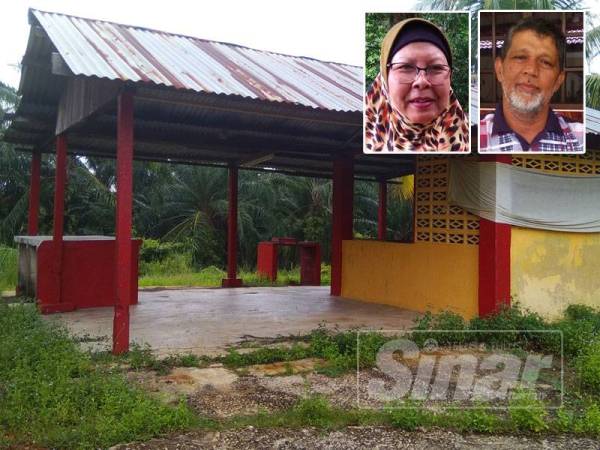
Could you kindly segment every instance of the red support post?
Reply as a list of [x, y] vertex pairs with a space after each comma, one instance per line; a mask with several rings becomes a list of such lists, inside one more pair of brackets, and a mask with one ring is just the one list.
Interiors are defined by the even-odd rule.
[[116, 296], [113, 325], [113, 354], [120, 354], [129, 351], [129, 307], [131, 292], [132, 248], [131, 235], [132, 224], [133, 164], [133, 145], [134, 139], [133, 132], [134, 124], [133, 93], [129, 91], [123, 91], [118, 98], [117, 125], [117, 154], [116, 209], [116, 240], [115, 244]]
[[336, 296], [341, 295], [342, 287], [342, 244], [343, 240], [351, 240], [353, 236], [353, 191], [354, 187], [353, 170], [353, 156], [340, 156], [335, 159], [333, 163], [333, 186], [332, 201], [333, 205], [332, 218], [331, 268], [331, 295]]
[[228, 220], [227, 259], [227, 278], [222, 280], [222, 287], [240, 287], [242, 284], [242, 280], [237, 278], [237, 224], [238, 190], [238, 168], [230, 164], [228, 175]]
[[29, 205], [28, 220], [27, 235], [38, 235], [39, 210], [40, 196], [41, 172], [41, 152], [32, 152], [31, 168], [31, 172], [29, 196]]
[[[510, 275], [510, 269], [511, 225], [498, 223], [480, 217], [479, 266], [479, 315], [484, 316], [498, 312], [501, 308], [510, 306], [511, 302]], [[482, 155], [479, 162], [490, 162], [511, 164], [511, 155]]]
[[[65, 134], [61, 134], [56, 137], [55, 189], [54, 196], [53, 223], [53, 247], [54, 251], [53, 264], [53, 289], [49, 295], [51, 299], [49, 303], [53, 304], [55, 309], [59, 311], [62, 310], [61, 304], [62, 297], [61, 293], [62, 289], [62, 261], [63, 245], [65, 192], [67, 176], [67, 138]], [[73, 308], [65, 306], [66, 310]]]
[[380, 180], [379, 185], [379, 192], [378, 215], [378, 240], [386, 240], [387, 234], [387, 180]]

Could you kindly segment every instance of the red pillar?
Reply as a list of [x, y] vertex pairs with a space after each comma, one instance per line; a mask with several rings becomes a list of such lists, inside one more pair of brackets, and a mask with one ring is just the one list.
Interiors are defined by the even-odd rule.
[[[479, 315], [483, 316], [497, 312], [503, 307], [510, 306], [511, 301], [510, 294], [510, 260], [511, 228], [509, 224], [497, 223], [480, 217], [479, 267]], [[511, 164], [511, 155], [485, 155], [480, 157], [480, 162], [491, 162]]]
[[382, 179], [379, 183], [379, 192], [378, 215], [378, 240], [386, 240], [387, 232], [386, 234], [387, 228], [387, 181]]
[[341, 295], [342, 285], [342, 241], [352, 239], [353, 235], [353, 191], [354, 187], [353, 172], [353, 160], [352, 156], [343, 156], [335, 159], [333, 163], [333, 204], [331, 258], [331, 295], [337, 296]]
[[120, 94], [118, 100], [117, 123], [117, 151], [116, 212], [116, 241], [115, 245], [116, 297], [113, 326], [113, 354], [120, 354], [129, 351], [129, 306], [131, 291], [132, 246], [131, 241], [132, 215], [132, 200], [133, 182], [132, 177], [133, 155], [133, 92], [125, 91]]
[[61, 134], [56, 137], [55, 189], [54, 194], [53, 223], [53, 239], [52, 241], [54, 254], [52, 272], [52, 288], [48, 290], [47, 294], [50, 299], [44, 299], [45, 306], [41, 307], [42, 313], [47, 313], [68, 311], [74, 309], [73, 305], [68, 305], [62, 302], [62, 267], [64, 215], [65, 192], [67, 173], [67, 138], [65, 134]]
[[39, 204], [40, 200], [41, 160], [41, 152], [32, 152], [30, 185], [29, 196], [29, 207], [28, 220], [27, 235], [38, 235]]
[[228, 175], [228, 225], [227, 254], [227, 278], [222, 280], [222, 287], [240, 287], [242, 284], [242, 280], [237, 278], [237, 218], [238, 196], [238, 168], [230, 164]]

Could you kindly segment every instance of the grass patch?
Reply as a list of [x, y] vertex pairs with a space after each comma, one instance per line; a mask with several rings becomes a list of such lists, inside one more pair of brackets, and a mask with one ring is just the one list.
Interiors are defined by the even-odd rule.
[[591, 403], [577, 414], [571, 409], [562, 409], [552, 416], [544, 409], [544, 405], [524, 391], [514, 398], [508, 411], [496, 411], [487, 409], [484, 404], [468, 409], [450, 409], [442, 410], [429, 408], [418, 402], [392, 403], [382, 410], [343, 408], [333, 407], [325, 397], [317, 395], [302, 399], [290, 409], [273, 413], [261, 412], [253, 415], [237, 416], [215, 423], [209, 423], [208, 428], [221, 430], [243, 428], [250, 426], [257, 428], [286, 428], [295, 429], [307, 427], [313, 427], [324, 430], [339, 429], [350, 426], [390, 426], [407, 431], [412, 431], [434, 427], [461, 432], [473, 432], [487, 434], [525, 434], [548, 432], [556, 432], [582, 435], [595, 437], [600, 435], [600, 409], [596, 403]]
[[136, 343], [132, 343], [128, 352], [121, 355], [114, 355], [108, 351], [90, 353], [91, 358], [94, 362], [101, 363], [105, 365], [123, 365], [128, 367], [133, 370], [151, 370], [156, 371], [158, 375], [167, 375], [174, 367], [205, 367], [211, 362], [215, 361], [215, 358], [190, 354], [186, 354], [170, 355], [164, 358], [157, 358], [149, 345], [140, 345]]
[[[138, 282], [140, 287], [170, 287], [179, 286], [202, 287], [220, 287], [222, 279], [226, 277], [226, 272], [216, 267], [212, 266], [208, 267], [194, 273], [188, 266], [183, 270], [171, 270], [177, 264], [166, 264], [163, 269], [162, 263], [151, 263], [153, 270], [149, 270], [146, 274], [140, 277]], [[246, 286], [277, 286], [298, 285], [300, 282], [300, 272], [298, 267], [291, 270], [279, 270], [277, 280], [273, 282], [261, 277], [260, 278], [256, 272], [241, 270], [238, 275]], [[321, 285], [330, 285], [330, 266], [323, 265], [321, 275]]]
[[14, 291], [17, 281], [17, 249], [0, 245], [0, 295], [2, 291]]
[[314, 356], [310, 348], [296, 344], [295, 343], [291, 348], [279, 347], [275, 347], [269, 348], [265, 347], [248, 353], [241, 353], [234, 349], [230, 350], [226, 356], [217, 359], [227, 367], [232, 368], [238, 368], [258, 364], [267, 364], [277, 362], [289, 362]]
[[116, 369], [109, 369], [104, 365], [95, 363], [89, 356], [78, 349], [76, 344], [65, 330], [42, 321], [34, 305], [0, 305], [0, 424], [0, 429], [6, 430], [3, 438], [10, 446], [30, 445], [65, 448], [105, 448], [117, 443], [148, 439], [162, 433], [188, 428], [196, 424], [196, 418], [183, 402], [176, 407], [167, 406], [149, 396], [140, 389], [128, 385], [122, 373]]
[[[351, 370], [356, 370], [357, 360], [357, 347], [358, 343], [356, 330], [352, 330], [340, 332], [336, 330], [329, 330], [322, 325], [302, 339], [307, 345], [295, 344], [291, 347], [264, 347], [248, 353], [241, 353], [232, 348], [225, 357], [213, 359], [214, 361], [221, 362], [229, 368], [238, 368], [258, 364], [292, 361], [311, 357], [324, 359], [325, 363], [318, 368], [317, 372], [332, 376], [339, 376]], [[363, 369], [370, 368], [375, 365], [377, 351], [388, 339], [378, 332], [360, 333], [359, 365]]]
[[221, 429], [241, 428], [252, 426], [258, 428], [296, 428], [313, 427], [324, 430], [339, 429], [349, 426], [390, 425], [390, 421], [388, 416], [384, 411], [372, 410], [344, 409], [332, 407], [327, 399], [320, 395], [315, 395], [302, 399], [290, 409], [271, 414], [264, 412], [253, 415], [233, 417], [221, 423]]
[[545, 430], [549, 428], [548, 419], [548, 413], [543, 402], [537, 398], [534, 392], [523, 390], [519, 390], [514, 392], [509, 404], [508, 410], [511, 421], [516, 431], [533, 432], [537, 433]]

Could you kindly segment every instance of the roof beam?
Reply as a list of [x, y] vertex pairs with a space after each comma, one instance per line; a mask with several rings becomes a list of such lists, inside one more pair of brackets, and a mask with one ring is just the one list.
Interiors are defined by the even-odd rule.
[[140, 101], [153, 102], [191, 107], [198, 107], [204, 109], [265, 117], [270, 117], [278, 119], [306, 120], [340, 126], [349, 127], [362, 127], [362, 113], [358, 111], [351, 112], [323, 110], [281, 102], [273, 102], [245, 98], [235, 95], [222, 95], [202, 93], [189, 94], [184, 92], [179, 92], [174, 89], [168, 88], [140, 87], [137, 92], [137, 97]]
[[263, 154], [258, 154], [254, 156], [249, 159], [242, 160], [238, 163], [242, 167], [252, 167], [271, 160], [275, 157], [275, 153], [261, 153]]

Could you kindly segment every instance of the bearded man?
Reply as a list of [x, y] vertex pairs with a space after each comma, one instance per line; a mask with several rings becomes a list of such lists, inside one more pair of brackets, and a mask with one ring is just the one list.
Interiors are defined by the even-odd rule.
[[569, 122], [549, 106], [551, 98], [564, 82], [565, 37], [554, 25], [541, 18], [528, 17], [523, 19], [509, 29], [500, 56], [496, 58], [495, 65], [496, 77], [502, 87], [503, 95], [493, 114], [488, 115], [480, 122], [480, 153], [551, 152], [584, 153], [583, 142], [584, 125], [577, 122]]

